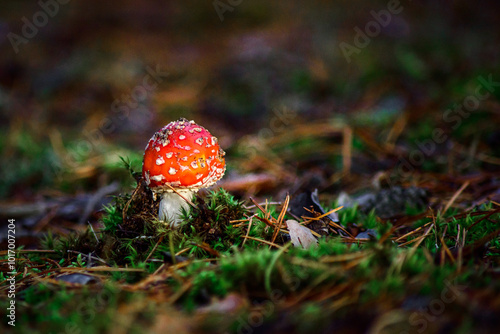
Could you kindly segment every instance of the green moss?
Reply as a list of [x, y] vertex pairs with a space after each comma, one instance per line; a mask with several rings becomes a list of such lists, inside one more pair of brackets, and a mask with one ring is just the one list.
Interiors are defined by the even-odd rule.
[[[24, 325], [15, 327], [15, 333], [21, 333], [72, 332], [76, 331], [87, 332], [107, 332], [121, 325], [114, 321], [119, 314], [118, 305], [125, 302], [130, 303], [139, 302], [144, 296], [140, 293], [134, 293], [120, 292], [117, 287], [107, 284], [103, 287], [84, 287], [76, 291], [42, 284], [31, 286], [18, 295], [18, 317], [17, 322]], [[149, 307], [141, 311], [142, 318], [137, 316], [128, 332], [133, 333], [139, 333], [149, 325], [147, 321], [153, 310]]]
[[304, 333], [324, 332], [329, 323], [328, 319], [330, 311], [325, 312], [325, 307], [318, 303], [309, 302], [305, 302], [297, 311], [297, 313], [293, 320], [294, 327], [296, 328], [297, 333]]
[[2, 176], [2, 181], [0, 187], [0, 198], [3, 198], [13, 191], [16, 186], [21, 187], [28, 186], [35, 190], [53, 183], [55, 178], [58, 176], [60, 162], [47, 140], [41, 140], [25, 128], [11, 134], [3, 130], [0, 134], [0, 154], [5, 158], [0, 165], [0, 172]]
[[[193, 199], [194, 208], [184, 214], [180, 228], [174, 230], [156, 220], [157, 205], [148, 189], [140, 184], [133, 198], [130, 194], [117, 196], [113, 204], [106, 207], [102, 229], [56, 238], [49, 233], [42, 242], [45, 248], [56, 250], [56, 254], [25, 254], [25, 266], [29, 268], [30, 276], [45, 269], [38, 264], [44, 262], [47, 269], [56, 267], [43, 259], [47, 256], [67, 267], [86, 267], [89, 263], [88, 253], [114, 266], [126, 266], [140, 271], [109, 272], [109, 281], [118, 284], [132, 284], [146, 278], [165, 262], [167, 269], [172, 255], [181, 251], [189, 263], [175, 270], [175, 274], [159, 283], [180, 294], [178, 303], [185, 312], [192, 312], [216, 298], [223, 298], [232, 293], [248, 296], [253, 305], [274, 304], [289, 301], [302, 293], [317, 297], [336, 288], [345, 286], [334, 299], [354, 298], [353, 291], [357, 291], [357, 306], [361, 307], [382, 301], [400, 304], [410, 295], [437, 298], [449, 282], [467, 283], [468, 288], [496, 284], [484, 274], [486, 267], [479, 271], [475, 262], [465, 259], [460, 273], [456, 263], [446, 261], [440, 264], [427, 257], [438, 257], [442, 248], [435, 238], [443, 235], [447, 246], [452, 248], [458, 228], [469, 228], [466, 245], [472, 245], [496, 230], [497, 214], [472, 226], [487, 213], [482, 210], [492, 210], [492, 205], [482, 205], [464, 217], [458, 216], [456, 210], [450, 209], [443, 218], [438, 211], [435, 228], [419, 247], [399, 247], [392, 235], [381, 244], [380, 237], [392, 229], [392, 224], [379, 220], [374, 211], [367, 214], [355, 207], [339, 211], [341, 223], [364, 229], [376, 229], [379, 238], [365, 243], [345, 243], [337, 234], [320, 237], [317, 247], [306, 249], [291, 247], [285, 233], [279, 233], [275, 242], [285, 247], [277, 249], [256, 240], [247, 240], [243, 246], [246, 234], [258, 239], [271, 240], [274, 231], [256, 217], [265, 218], [265, 214], [256, 209], [249, 232], [247, 223], [233, 223], [253, 214], [245, 209], [242, 203], [221, 188]], [[57, 292], [49, 286], [39, 285], [24, 290], [22, 296], [26, 304], [46, 308], [46, 312], [21, 321], [45, 324], [56, 331], [66, 319], [83, 329], [105, 331], [109, 329], [109, 320], [116, 315], [110, 306], [134, 296], [113, 291], [110, 303], [105, 304], [101, 313], [95, 315], [95, 324], [84, 323], [81, 315], [65, 311], [71, 301], [92, 306], [99, 294], [95, 295], [95, 287], [78, 291], [64, 290]], [[322, 303], [310, 301], [299, 308], [296, 319], [299, 330], [307, 332], [310, 324], [299, 320], [307, 317], [316, 326], [327, 326], [338, 314], [328, 312], [321, 314]], [[281, 211], [279, 206], [269, 205], [267, 214], [276, 219]], [[408, 225], [408, 229], [419, 227], [429, 222], [431, 218], [425, 217]], [[265, 321], [272, 321], [279, 315], [274, 310], [262, 316]], [[490, 254], [497, 254], [498, 238], [490, 241]], [[146, 309], [140, 317], [146, 319], [150, 313]], [[407, 207], [407, 212], [418, 214], [419, 212]]]

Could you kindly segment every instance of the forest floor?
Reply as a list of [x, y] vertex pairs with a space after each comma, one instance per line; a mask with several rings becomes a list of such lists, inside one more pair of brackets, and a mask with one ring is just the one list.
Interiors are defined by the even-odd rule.
[[[445, 4], [410, 5], [365, 46], [348, 55], [338, 45], [344, 41], [355, 47], [357, 29], [371, 20], [370, 10], [383, 10], [387, 4], [365, 4], [355, 12], [348, 2], [331, 5], [314, 3], [303, 9], [294, 0], [262, 11], [263, 1], [242, 5], [224, 13], [223, 21], [214, 7], [156, 3], [137, 5], [133, 0], [117, 8], [92, 0], [85, 6], [77, 1], [60, 8], [61, 14], [18, 52], [0, 54], [0, 149], [2, 153], [0, 193], [0, 276], [1, 326], [12, 333], [329, 333], [497, 333], [500, 316], [500, 73], [499, 50], [490, 43], [500, 37], [487, 24], [498, 24], [494, 13], [463, 3], [447, 9]], [[156, 130], [181, 117], [195, 120], [216, 136], [226, 153], [227, 175], [212, 188], [198, 192], [179, 227], [172, 228], [157, 220], [158, 204], [140, 176], [143, 148]], [[19, 17], [37, 10], [28, 4], [10, 5], [9, 28], [21, 30]], [[299, 231], [313, 236], [311, 244], [291, 243]]]

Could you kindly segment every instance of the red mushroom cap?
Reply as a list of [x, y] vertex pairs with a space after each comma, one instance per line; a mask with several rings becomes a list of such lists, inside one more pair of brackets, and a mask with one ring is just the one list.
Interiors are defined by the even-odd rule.
[[177, 189], [185, 189], [196, 190], [207, 187], [217, 182], [224, 175], [225, 169], [224, 151], [220, 148], [217, 138], [213, 136], [204, 128], [191, 121], [181, 119], [167, 125], [154, 134], [150, 140], [145, 150], [143, 164], [142, 175], [147, 185], [155, 192], [171, 191], [167, 184]]

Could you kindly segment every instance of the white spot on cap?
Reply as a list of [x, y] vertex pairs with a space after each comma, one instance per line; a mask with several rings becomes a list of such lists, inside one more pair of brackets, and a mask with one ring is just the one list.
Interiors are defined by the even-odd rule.
[[200, 132], [203, 130], [200, 128], [194, 128], [195, 131]]
[[165, 163], [165, 159], [164, 161], [163, 157], [159, 156], [161, 157], [159, 157], [156, 159], [156, 163], [157, 165], [161, 165]]
[[179, 138], [179, 140], [183, 140], [187, 137], [184, 135], [180, 135]]
[[204, 174], [199, 173], [196, 175], [196, 179], [200, 179], [203, 175]]
[[194, 169], [197, 169], [198, 167], [198, 165], [196, 161], [194, 161], [191, 163], [191, 167]]
[[164, 175], [161, 174], [157, 175], [151, 176], [151, 180], [158, 182], [163, 181], [161, 180], [165, 179]]
[[186, 161], [189, 159], [187, 158], [189, 157], [185, 156], [181, 158], [182, 161]]
[[203, 137], [198, 137], [200, 138], [196, 139], [196, 143], [199, 145], [203, 145], [203, 140], [204, 142]]
[[192, 152], [196, 154], [197, 154], [201, 152], [197, 149], [196, 149]]
[[170, 152], [166, 153], [166, 158], [170, 159], [171, 157], [172, 159], [173, 153], [174, 152]]
[[214, 145], [217, 143], [217, 138], [212, 136], [211, 141], [213, 146]]
[[171, 167], [170, 166], [169, 173], [170, 175], [174, 175], [178, 172], [177, 171], [175, 168]]
[[160, 147], [156, 146], [155, 148], [158, 153], [160, 151]]
[[164, 147], [169, 144], [170, 141], [167, 139], [166, 139], [162, 142], [162, 146]]

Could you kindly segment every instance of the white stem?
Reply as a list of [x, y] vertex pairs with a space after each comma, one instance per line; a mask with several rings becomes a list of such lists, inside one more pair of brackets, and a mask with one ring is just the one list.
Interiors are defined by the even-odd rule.
[[[182, 221], [181, 218], [182, 208], [189, 211], [189, 204], [180, 196], [174, 192], [163, 192], [161, 202], [160, 200], [158, 219], [171, 224], [175, 227]], [[179, 193], [187, 199], [191, 200], [193, 193], [192, 191], [184, 191]]]

